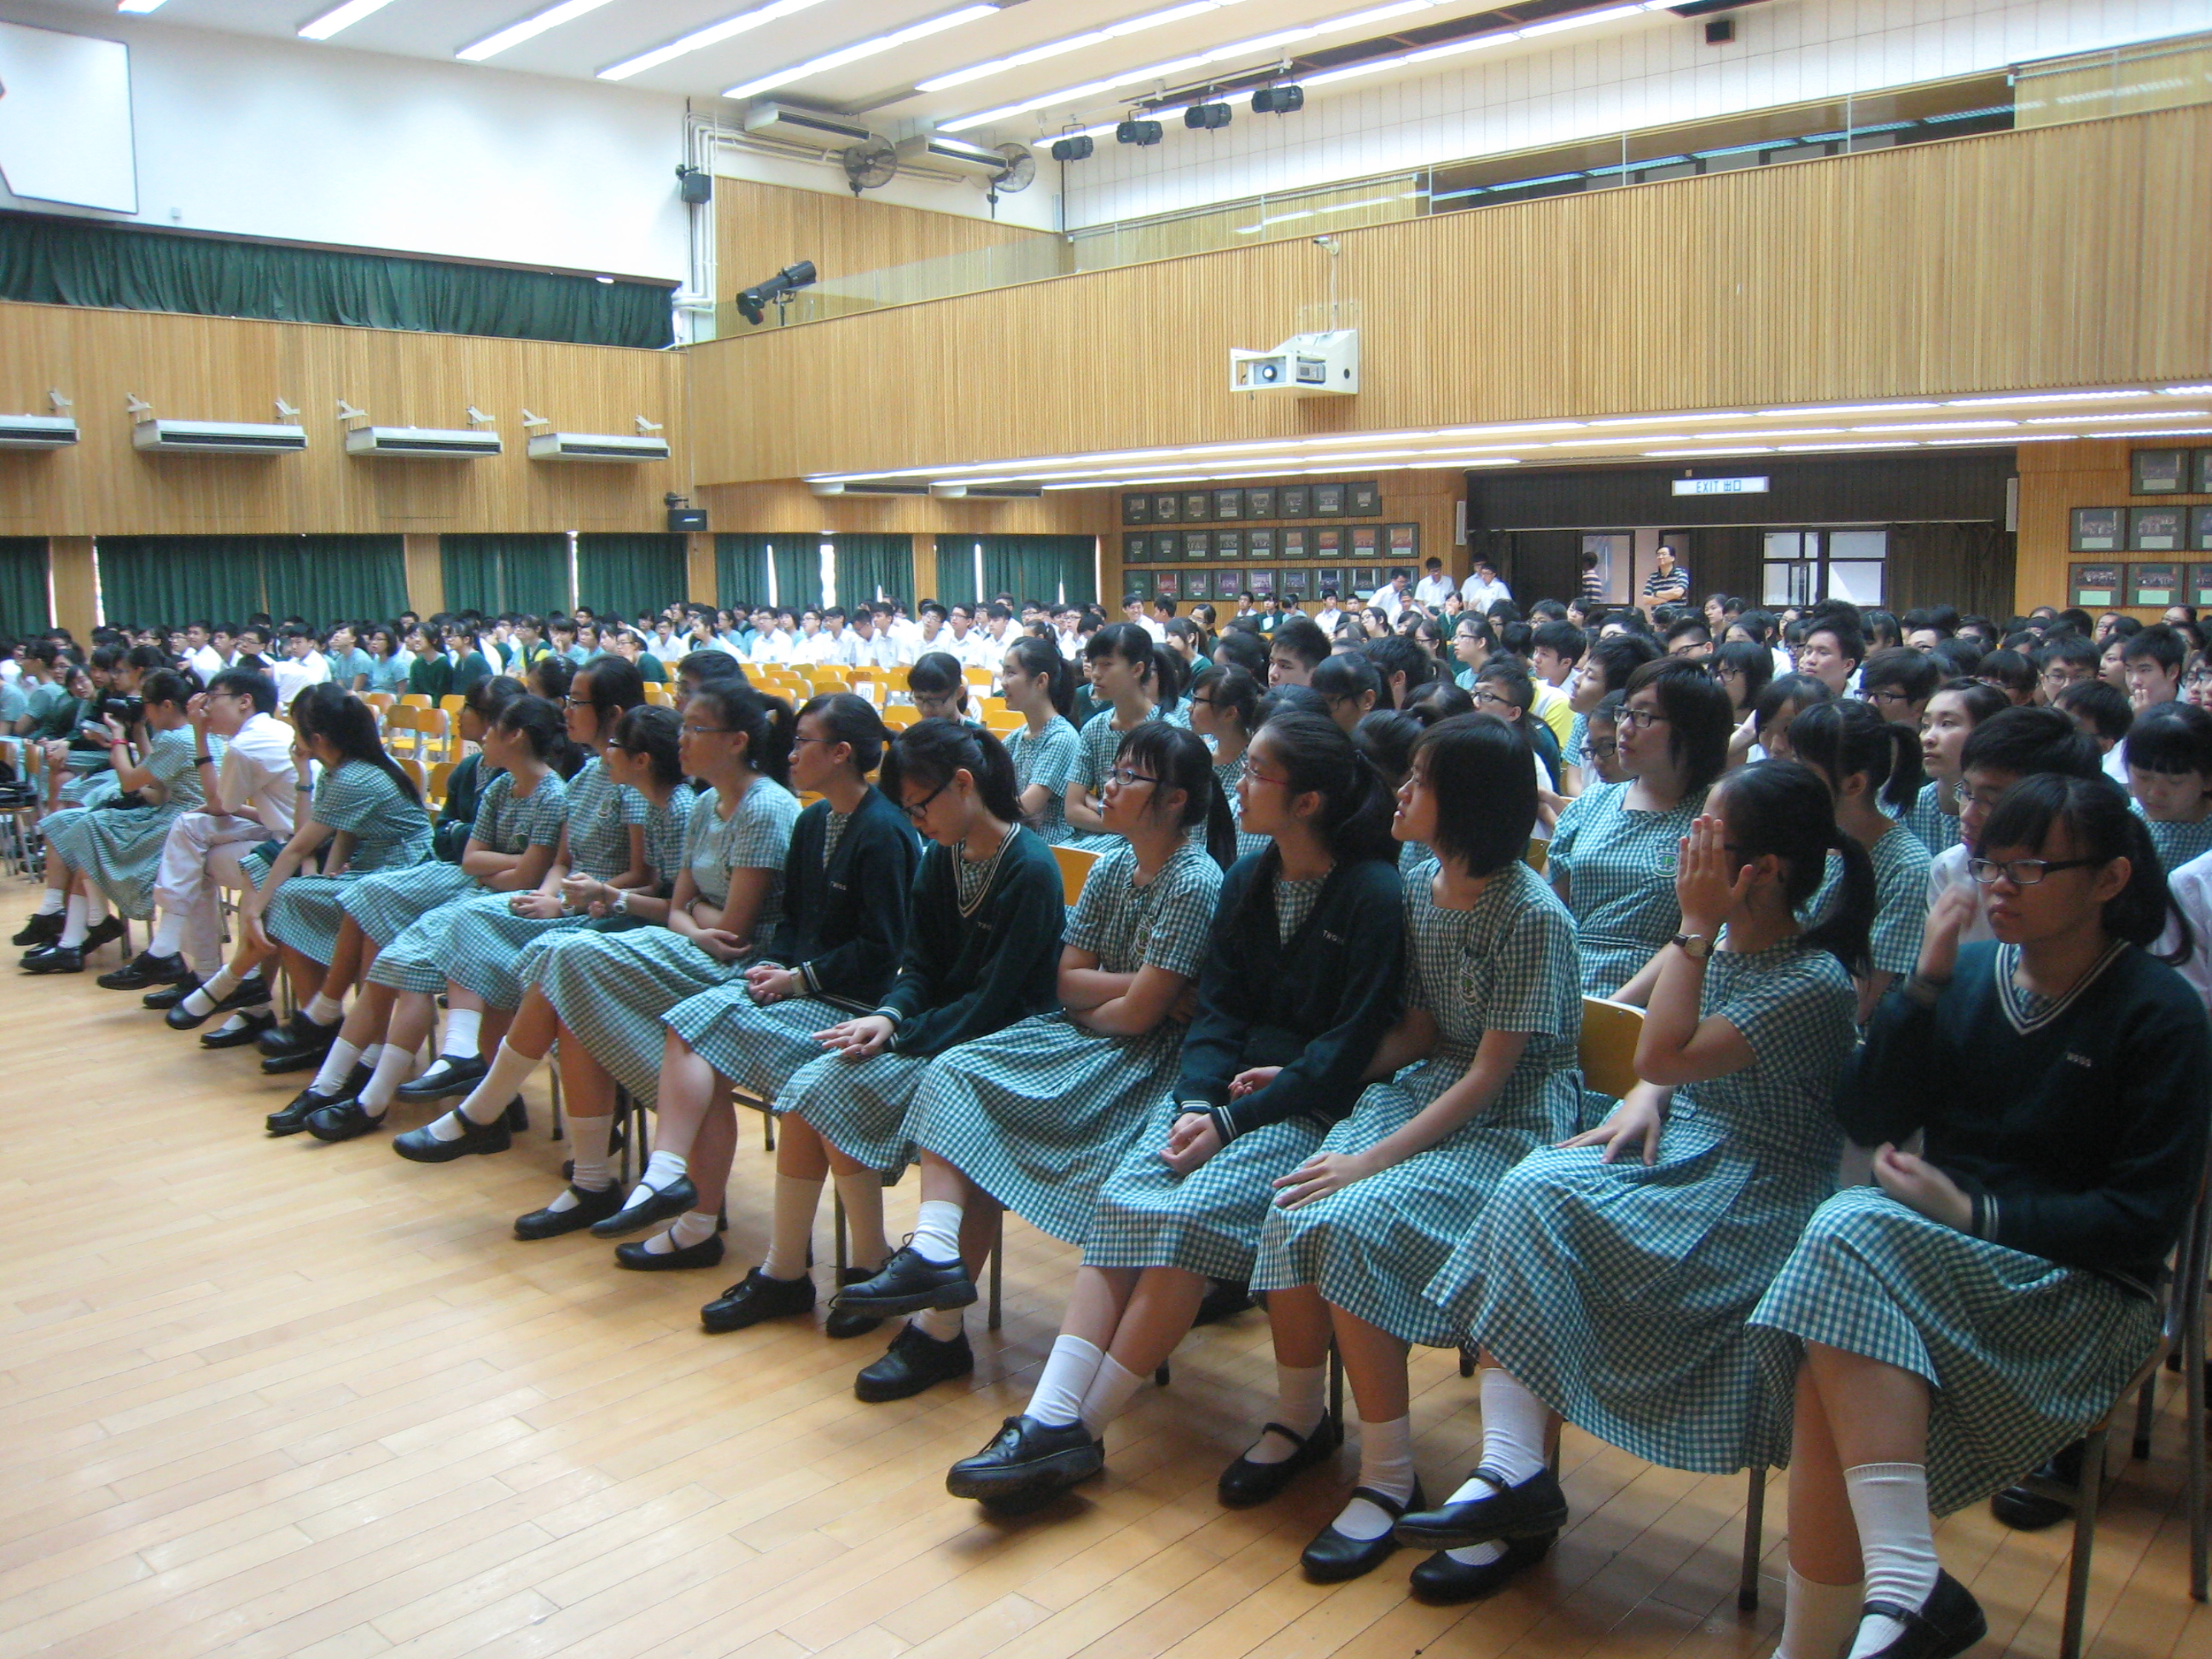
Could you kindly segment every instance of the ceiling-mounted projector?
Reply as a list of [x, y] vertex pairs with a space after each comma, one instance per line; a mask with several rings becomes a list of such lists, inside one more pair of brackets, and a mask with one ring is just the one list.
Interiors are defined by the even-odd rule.
[[1356, 395], [1359, 390], [1358, 331], [1353, 329], [1295, 335], [1268, 351], [1230, 350], [1230, 386], [1235, 392], [1306, 397], [1330, 395]]
[[132, 438], [135, 447], [150, 453], [283, 453], [306, 450], [308, 434], [298, 425], [156, 420], [143, 420], [133, 425]]

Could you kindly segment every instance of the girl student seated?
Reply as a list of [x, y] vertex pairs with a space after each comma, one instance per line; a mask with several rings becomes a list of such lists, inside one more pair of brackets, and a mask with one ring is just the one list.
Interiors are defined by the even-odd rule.
[[1583, 751], [1583, 774], [1586, 787], [1627, 781], [1627, 775], [1620, 764], [1618, 735], [1620, 714], [1626, 702], [1626, 692], [1608, 693], [1586, 717]]
[[[653, 924], [623, 932], [583, 930], [550, 933], [526, 946], [515, 973], [529, 988], [488, 1071], [454, 1111], [404, 1138], [410, 1158], [461, 1137], [498, 1139], [496, 1124], [556, 1040], [574, 1158], [569, 1182], [548, 1206], [517, 1220], [518, 1237], [543, 1237], [545, 1223], [575, 1206], [577, 1191], [605, 1191], [617, 1085], [641, 1101], [653, 1096], [663, 1044], [661, 1016], [687, 998], [738, 979], [781, 918], [783, 872], [799, 804], [787, 787], [793, 721], [788, 704], [729, 679], [702, 688], [682, 709], [682, 769], [710, 786], [693, 801], [672, 889], [666, 898], [618, 889], [612, 911]], [[644, 1247], [656, 1267], [711, 1266], [721, 1256], [717, 1214], [689, 1212]]]
[[[1349, 738], [1324, 714], [1292, 710], [1267, 720], [1254, 735], [1243, 781], [1244, 825], [1273, 842], [1267, 854], [1239, 860], [1224, 880], [1176, 1082], [1100, 1192], [1060, 1333], [1027, 1406], [980, 1453], [952, 1466], [946, 1487], [955, 1496], [1024, 1507], [1086, 1479], [1103, 1466], [1103, 1431], [1190, 1328], [1210, 1279], [1246, 1283], [1274, 1194], [1271, 1182], [1314, 1155], [1331, 1124], [1349, 1114], [1381, 1041], [1397, 1017], [1402, 951], [1401, 886], [1389, 830], [1390, 798]], [[1324, 1352], [1298, 1346], [1304, 1331], [1277, 1331], [1279, 1405], [1265, 1433], [1219, 1477], [1222, 1501], [1241, 1505], [1266, 1500], [1335, 1445], [1325, 1408]]]
[[1024, 823], [1050, 845], [1069, 838], [1064, 802], [1067, 784], [1081, 758], [1080, 736], [1069, 718], [1074, 705], [1074, 673], [1056, 645], [1046, 640], [1026, 635], [1010, 641], [1001, 667], [1002, 694], [1010, 709], [1024, 717], [1024, 725], [1006, 744], [1015, 767], [1017, 787]]
[[1188, 725], [1188, 715], [1178, 712], [1180, 668], [1171, 651], [1154, 645], [1150, 634], [1135, 623], [1121, 622], [1098, 629], [1084, 648], [1093, 696], [1103, 707], [1081, 728], [1082, 758], [1065, 792], [1066, 817], [1072, 831], [1069, 843], [1094, 851], [1112, 851], [1115, 841], [1103, 823], [1103, 791], [1123, 734], [1154, 719], [1179, 726]]
[[[47, 841], [46, 896], [40, 914], [62, 914], [63, 927], [54, 944], [29, 951], [21, 965], [36, 974], [82, 972], [84, 952], [123, 934], [123, 924], [104, 914], [111, 898], [124, 917], [150, 921], [154, 909], [153, 889], [169, 825], [180, 813], [198, 808], [204, 796], [185, 708], [198, 689], [196, 677], [163, 668], [146, 676], [141, 689], [147, 743], [141, 761], [132, 762], [123, 727], [111, 716], [103, 722], [112, 741], [112, 771], [121, 792], [138, 797], [145, 805], [64, 809], [49, 816], [41, 826]], [[181, 977], [185, 964], [176, 957], [163, 964], [143, 954], [131, 966], [143, 971], [153, 966]], [[155, 982], [132, 975], [123, 989]]]
[[2123, 744], [2129, 792], [2148, 826], [2151, 841], [2165, 869], [2172, 871], [2212, 848], [2212, 714], [2188, 703], [2172, 702], [2144, 710], [2136, 717]]
[[1780, 1651], [1784, 1659], [1950, 1658], [1980, 1639], [1985, 1621], [1972, 1595], [1942, 1570], [1929, 1524], [2033, 1470], [2104, 1413], [2156, 1345], [2163, 1267], [2203, 1176], [2211, 1060], [2202, 1002], [2152, 951], [2172, 908], [2148, 829], [2108, 780], [2045, 775], [2016, 783], [1989, 816], [1972, 874], [1986, 890], [1993, 943], [1961, 943], [1972, 906], [1963, 892], [1948, 893], [1930, 915], [1917, 970], [1882, 1001], [1835, 1103], [1844, 1132], [1876, 1152], [1871, 1186], [1851, 1187], [1821, 1204], [1750, 1318], [1753, 1331], [1802, 1346], [1795, 1380], [1796, 1445], [1789, 1486], [1790, 1589]]
[[[1863, 971], [1875, 900], [1872, 866], [1863, 848], [1837, 826], [1831, 792], [1808, 767], [1768, 761], [1732, 773], [1681, 841], [1675, 878], [1681, 929], [1622, 994], [1647, 1006], [1634, 1060], [1640, 1081], [1601, 1126], [1522, 1162], [1498, 1183], [1470, 1233], [1424, 1292], [1480, 1343], [1483, 1450], [1474, 1474], [1440, 1507], [1400, 1521], [1399, 1541], [1441, 1550], [1493, 1587], [1543, 1557], [1568, 1511], [1545, 1455], [1555, 1412], [1586, 1431], [1661, 1466], [1711, 1474], [1788, 1462], [1789, 1421], [1772, 1397], [1771, 1350], [1743, 1322], [1819, 1204], [1833, 1190], [1842, 1145], [1827, 1101], [1856, 1038], [1854, 971]], [[1832, 852], [1843, 860], [1840, 899], [1817, 928], [1797, 920]]]
[[1264, 689], [1261, 682], [1247, 671], [1232, 664], [1220, 664], [1195, 677], [1187, 704], [1191, 729], [1207, 743], [1212, 751], [1214, 777], [1239, 824], [1236, 843], [1237, 857], [1248, 857], [1266, 850], [1270, 838], [1242, 830], [1240, 782], [1252, 733], [1259, 723], [1259, 708]]
[[[899, 1175], [912, 1156], [904, 1126], [917, 1089], [937, 1054], [1053, 1007], [1065, 911], [1062, 878], [1050, 848], [1020, 823], [1012, 761], [990, 732], [937, 720], [920, 722], [895, 738], [884, 765], [884, 793], [898, 800], [928, 843], [911, 889], [900, 969], [874, 1011], [816, 1031], [823, 1054], [793, 1073], [774, 1103], [784, 1123], [820, 1141], [831, 1170], [842, 1178], [866, 1169], [879, 1178], [873, 1197], [855, 1224], [857, 1239], [871, 1245], [881, 1237], [881, 1176]], [[996, 1209], [930, 1198], [926, 1188], [915, 1235], [884, 1267], [902, 1291], [941, 1283], [948, 1294], [902, 1303], [923, 1310], [855, 1380], [855, 1395], [870, 1403], [906, 1397], [973, 1369], [960, 1309], [975, 1297], [961, 1261], [988, 1249]], [[874, 1318], [887, 1309], [848, 1301], [841, 1290], [835, 1313]]]
[[[238, 907], [239, 945], [230, 962], [163, 1016], [172, 1030], [192, 1030], [217, 1012], [267, 1004], [267, 992], [256, 971], [273, 956], [279, 958], [302, 1006], [319, 993], [325, 967], [335, 954], [343, 915], [338, 900], [348, 886], [377, 872], [420, 865], [431, 858], [431, 827], [415, 784], [385, 750], [370, 705], [326, 683], [301, 690], [291, 707], [300, 806], [290, 840], [272, 856], [259, 849], [240, 861], [252, 886]], [[324, 854], [320, 873], [302, 873], [306, 860], [319, 851]], [[322, 769], [312, 786], [310, 762]]]
[[[842, 1016], [873, 1010], [881, 1001], [903, 952], [908, 907], [893, 896], [910, 891], [922, 846], [903, 809], [866, 780], [881, 762], [888, 733], [872, 705], [849, 692], [816, 696], [799, 710], [791, 767], [793, 787], [824, 796], [799, 817], [786, 866], [783, 916], [761, 960], [747, 969], [743, 984], [721, 987], [678, 1004], [665, 1015], [654, 1150], [627, 1210], [617, 1188], [571, 1188], [574, 1202], [523, 1236], [545, 1237], [616, 1219], [616, 1233], [688, 1212], [720, 1211], [737, 1137], [731, 1089], [772, 1102], [798, 1069], [823, 1054], [815, 1034]], [[708, 1332], [731, 1332], [772, 1317], [810, 1313], [817, 1300], [809, 1267], [813, 1225], [830, 1165], [823, 1143], [802, 1121], [788, 1120], [779, 1136], [768, 1257], [701, 1310]], [[873, 1237], [859, 1236], [865, 1266], [848, 1269], [848, 1280], [871, 1276], [888, 1252], [881, 1231], [881, 1175], [863, 1168], [838, 1176], [852, 1215], [873, 1218]], [[879, 1322], [831, 1319], [830, 1335], [858, 1335]]]
[[[1624, 692], [1636, 669], [1663, 655], [1658, 642], [1641, 635], [1617, 632], [1591, 641], [1569, 682], [1570, 707], [1575, 715], [1565, 748], [1565, 779], [1562, 793], [1574, 797], [1593, 787], [1583, 753], [1589, 714], [1611, 693]], [[1474, 678], [1470, 670], [1466, 684], [1471, 690]]]
[[907, 672], [909, 697], [921, 719], [945, 719], [971, 726], [976, 725], [970, 705], [962, 659], [948, 652], [936, 651], [923, 653]]
[[1730, 740], [1731, 767], [1758, 760], [1794, 758], [1787, 737], [1791, 725], [1799, 712], [1816, 703], [1831, 700], [1836, 694], [1825, 682], [1806, 674], [1792, 672], [1776, 676], [1752, 702], [1750, 716], [1738, 726]]
[[[509, 702], [482, 740], [489, 763], [501, 770], [483, 792], [475, 825], [459, 866], [434, 863], [365, 882], [342, 900], [365, 938], [363, 984], [340, 1039], [357, 1052], [375, 1042], [382, 1045], [367, 1079], [356, 1081], [352, 1066], [331, 1097], [313, 1083], [267, 1124], [272, 1134], [307, 1131], [325, 1142], [355, 1138], [379, 1127], [398, 1088], [413, 1074], [415, 1056], [437, 1022], [434, 997], [446, 984], [456, 903], [480, 891], [526, 892], [542, 880], [552, 864], [568, 822], [568, 791], [560, 768], [574, 758], [556, 708], [541, 698], [523, 696]], [[433, 1075], [452, 1069], [450, 1057], [472, 1052], [482, 1012], [454, 1008]]]
[[[1402, 844], [1434, 847], [1437, 856], [1405, 876], [1406, 1012], [1369, 1068], [1376, 1080], [1310, 1158], [1275, 1179], [1276, 1199], [1261, 1233], [1253, 1286], [1264, 1292], [1279, 1345], [1313, 1359], [1334, 1334], [1362, 1419], [1359, 1479], [1347, 1505], [1305, 1547], [1308, 1576], [1328, 1582], [1370, 1571], [1394, 1549], [1393, 1523], [1407, 1508], [1425, 1508], [1413, 1461], [1407, 1359], [1411, 1344], [1449, 1347], [1462, 1334], [1421, 1292], [1472, 1229], [1487, 1194], [1523, 1157], [1572, 1133], [1577, 1115], [1581, 980], [1571, 915], [1522, 858], [1535, 818], [1537, 793], [1525, 736], [1498, 720], [1462, 716], [1427, 729], [1417, 739], [1392, 826]], [[1415, 1585], [1433, 1599], [1462, 1599], [1480, 1592], [1486, 1573], [1438, 1556], [1415, 1570]]]
[[[1121, 842], [1090, 872], [1059, 950], [1058, 1012], [1041, 1013], [945, 1051], [922, 1075], [901, 1132], [920, 1151], [921, 1195], [949, 1236], [988, 1246], [988, 1231], [965, 1220], [1008, 1208], [1049, 1235], [1080, 1246], [1091, 1227], [1093, 1196], [1121, 1161], [1176, 1074], [1189, 997], [1211, 936], [1222, 872], [1194, 831], [1228, 809], [1218, 800], [1209, 754], [1195, 733], [1152, 721], [1125, 735], [1106, 784], [1105, 821]], [[842, 1292], [840, 1307], [890, 1315], [975, 1301], [981, 1249], [949, 1261], [924, 1250], [920, 1238], [878, 1276]]]
[[[1910, 729], [1885, 719], [1871, 702], [1840, 698], [1807, 708], [1791, 726], [1791, 742], [1799, 761], [1817, 773], [1832, 790], [1838, 825], [1868, 852], [1875, 876], [1877, 911], [1871, 930], [1869, 970], [1859, 979], [1859, 1019], [1864, 1023], [1893, 980], [1910, 973], [1918, 957], [1926, 916], [1929, 857], [1921, 841], [1893, 816], [1917, 801], [1920, 792], [1918, 737]], [[1816, 922], [1834, 901], [1838, 871], [1833, 863], [1806, 914]]]
[[1928, 697], [1920, 727], [1922, 761], [1928, 780], [1913, 806], [1904, 815], [1903, 823], [1924, 843], [1932, 859], [1956, 845], [1960, 839], [1960, 817], [1962, 788], [1961, 753], [1965, 740], [1976, 726], [2010, 705], [2003, 692], [1963, 677], [1947, 681]]

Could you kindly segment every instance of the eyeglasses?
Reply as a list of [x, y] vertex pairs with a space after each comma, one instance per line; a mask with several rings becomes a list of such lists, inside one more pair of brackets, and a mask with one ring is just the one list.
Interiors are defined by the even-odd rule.
[[732, 729], [701, 726], [687, 722], [681, 726], [680, 730], [683, 734], [688, 736], [699, 736], [718, 734], [728, 734]]
[[[564, 695], [562, 700], [564, 706], [572, 708], [585, 708], [593, 706], [590, 700], [575, 697], [572, 695]], [[686, 730], [692, 729], [687, 726]]]
[[1884, 707], [1908, 705], [1912, 700], [1908, 694], [1894, 690], [1863, 690], [1861, 695], [1863, 701]]
[[1656, 710], [1644, 708], [1627, 708], [1621, 710], [1618, 724], [1636, 730], [1647, 730], [1656, 724], [1668, 722], [1668, 716]]
[[822, 744], [829, 747], [835, 740], [817, 737], [800, 734], [793, 736], [792, 742], [794, 748], [801, 744], [811, 743]]
[[1478, 690], [1472, 695], [1472, 701], [1476, 706], [1490, 705], [1503, 708], [1515, 707], [1511, 700], [1498, 694], [1486, 690]]
[[1616, 755], [1618, 748], [1617, 742], [1592, 740], [1586, 743], [1587, 752], [1594, 758], [1610, 758]]
[[1276, 776], [1264, 773], [1248, 763], [1243, 775], [1253, 781], [1287, 787], [1291, 781], [1286, 776]]
[[912, 822], [918, 825], [923, 822], [932, 804], [950, 786], [950, 780], [933, 789], [918, 803], [902, 805], [902, 810]]
[[1983, 885], [1993, 885], [2002, 878], [2018, 889], [2040, 884], [2050, 872], [2070, 869], [2101, 866], [2109, 860], [2096, 859], [2058, 860], [2025, 859], [2002, 861], [1978, 857], [1968, 861], [1968, 869], [1975, 881]]
[[1105, 782], [1109, 787], [1130, 787], [1143, 784], [1157, 784], [1159, 780], [1155, 777], [1133, 771], [1125, 767], [1116, 766], [1107, 774]]

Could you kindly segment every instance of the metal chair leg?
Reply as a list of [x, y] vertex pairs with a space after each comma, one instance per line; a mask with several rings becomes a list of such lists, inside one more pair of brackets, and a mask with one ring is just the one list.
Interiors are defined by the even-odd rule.
[[2108, 1425], [2101, 1423], [2085, 1437], [2080, 1486], [2075, 1505], [2071, 1556], [2059, 1654], [2060, 1659], [2080, 1659], [2090, 1577], [2096, 1521], [2102, 1493]]
[[842, 1192], [836, 1190], [833, 1182], [835, 1253], [835, 1262], [840, 1289], [849, 1262], [849, 1244], [847, 1212]]
[[550, 1106], [550, 1139], [556, 1143], [565, 1139], [562, 1091], [556, 1053], [549, 1053], [549, 1058], [553, 1061], [549, 1069]]
[[2130, 1456], [2138, 1461], [2148, 1460], [2151, 1455], [2153, 1431], [2156, 1406], [2157, 1375], [2154, 1370], [2144, 1382], [2138, 1396], [2136, 1419], [2130, 1445]]
[[1005, 1236], [1005, 1212], [1002, 1207], [998, 1212], [989, 1259], [988, 1322], [987, 1329], [995, 1332], [1002, 1327], [1002, 1291]]
[[764, 1150], [772, 1154], [776, 1149], [775, 1115], [772, 1108], [764, 1106], [762, 1113], [763, 1120]]
[[1344, 1422], [1344, 1371], [1340, 1355], [1333, 1338], [1328, 1351], [1328, 1414], [1340, 1437]]
[[1477, 1366], [1477, 1351], [1472, 1345], [1463, 1342], [1458, 1346], [1458, 1358], [1459, 1374], [1463, 1378], [1473, 1378]]
[[1763, 1551], [1763, 1524], [1767, 1471], [1761, 1466], [1749, 1469], [1737, 1604], [1741, 1611], [1755, 1612], [1759, 1602], [1759, 1565]]

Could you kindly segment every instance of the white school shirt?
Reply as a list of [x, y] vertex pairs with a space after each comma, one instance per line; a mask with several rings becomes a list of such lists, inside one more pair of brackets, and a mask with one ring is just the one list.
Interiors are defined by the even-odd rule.
[[1970, 851], [1962, 841], [1937, 855], [1931, 863], [1927, 896], [1931, 914], [1936, 902], [1953, 886], [1966, 884], [1974, 888], [1977, 902], [1974, 919], [1960, 936], [1960, 943], [1990, 942], [1996, 938], [1987, 918], [1988, 890], [1975, 883], [1967, 869]]
[[2116, 743], [2103, 756], [2100, 763], [2105, 773], [2131, 795], [2131, 786], [2124, 760], [2124, 744]]
[[271, 675], [276, 688], [278, 713], [288, 712], [294, 700], [300, 692], [313, 685], [329, 682], [331, 676], [328, 660], [318, 652], [311, 652], [306, 658], [298, 659], [284, 657], [276, 659]]
[[1164, 644], [1167, 636], [1164, 625], [1148, 614], [1139, 617], [1139, 623], [1156, 645]]
[[231, 816], [254, 819], [277, 838], [289, 838], [295, 828], [295, 771], [292, 757], [293, 730], [270, 714], [255, 713], [228, 742], [218, 773], [218, 791]]
[[[2209, 1007], [2212, 1009], [2212, 852], [2182, 863], [2169, 877], [2169, 885], [2176, 907], [2191, 931], [2191, 943], [2188, 956], [2176, 968]], [[2174, 921], [2170, 917], [2156, 948], [2161, 955], [2171, 955], [2179, 942]]]
[[1368, 595], [1364, 603], [1368, 606], [1382, 610], [1394, 625], [1404, 607], [1407, 599], [1392, 585], [1386, 585]]
[[787, 665], [792, 660], [795, 636], [777, 627], [757, 635], [750, 651], [749, 660], [758, 665]]
[[1064, 659], [1072, 663], [1080, 659], [1085, 647], [1080, 633], [1073, 629], [1060, 633], [1056, 628], [1054, 637], [1054, 641]]
[[1501, 600], [1510, 602], [1512, 597], [1508, 584], [1494, 576], [1486, 582], [1472, 574], [1461, 586], [1461, 595], [1467, 607], [1479, 614], [1486, 615], [1489, 606]]
[[1432, 576], [1424, 576], [1413, 587], [1413, 597], [1416, 602], [1426, 607], [1441, 607], [1454, 591], [1454, 585], [1448, 576], [1439, 573]]
[[832, 643], [826, 630], [819, 630], [811, 636], [802, 634], [793, 636], [790, 661], [795, 664], [817, 665], [827, 661]]
[[1342, 619], [1343, 612], [1339, 607], [1332, 605], [1316, 613], [1313, 619], [1327, 635], [1333, 640], [1337, 628]]
[[205, 645], [188, 653], [186, 661], [200, 676], [204, 684], [216, 674], [222, 671], [227, 665], [223, 658], [211, 645]]

